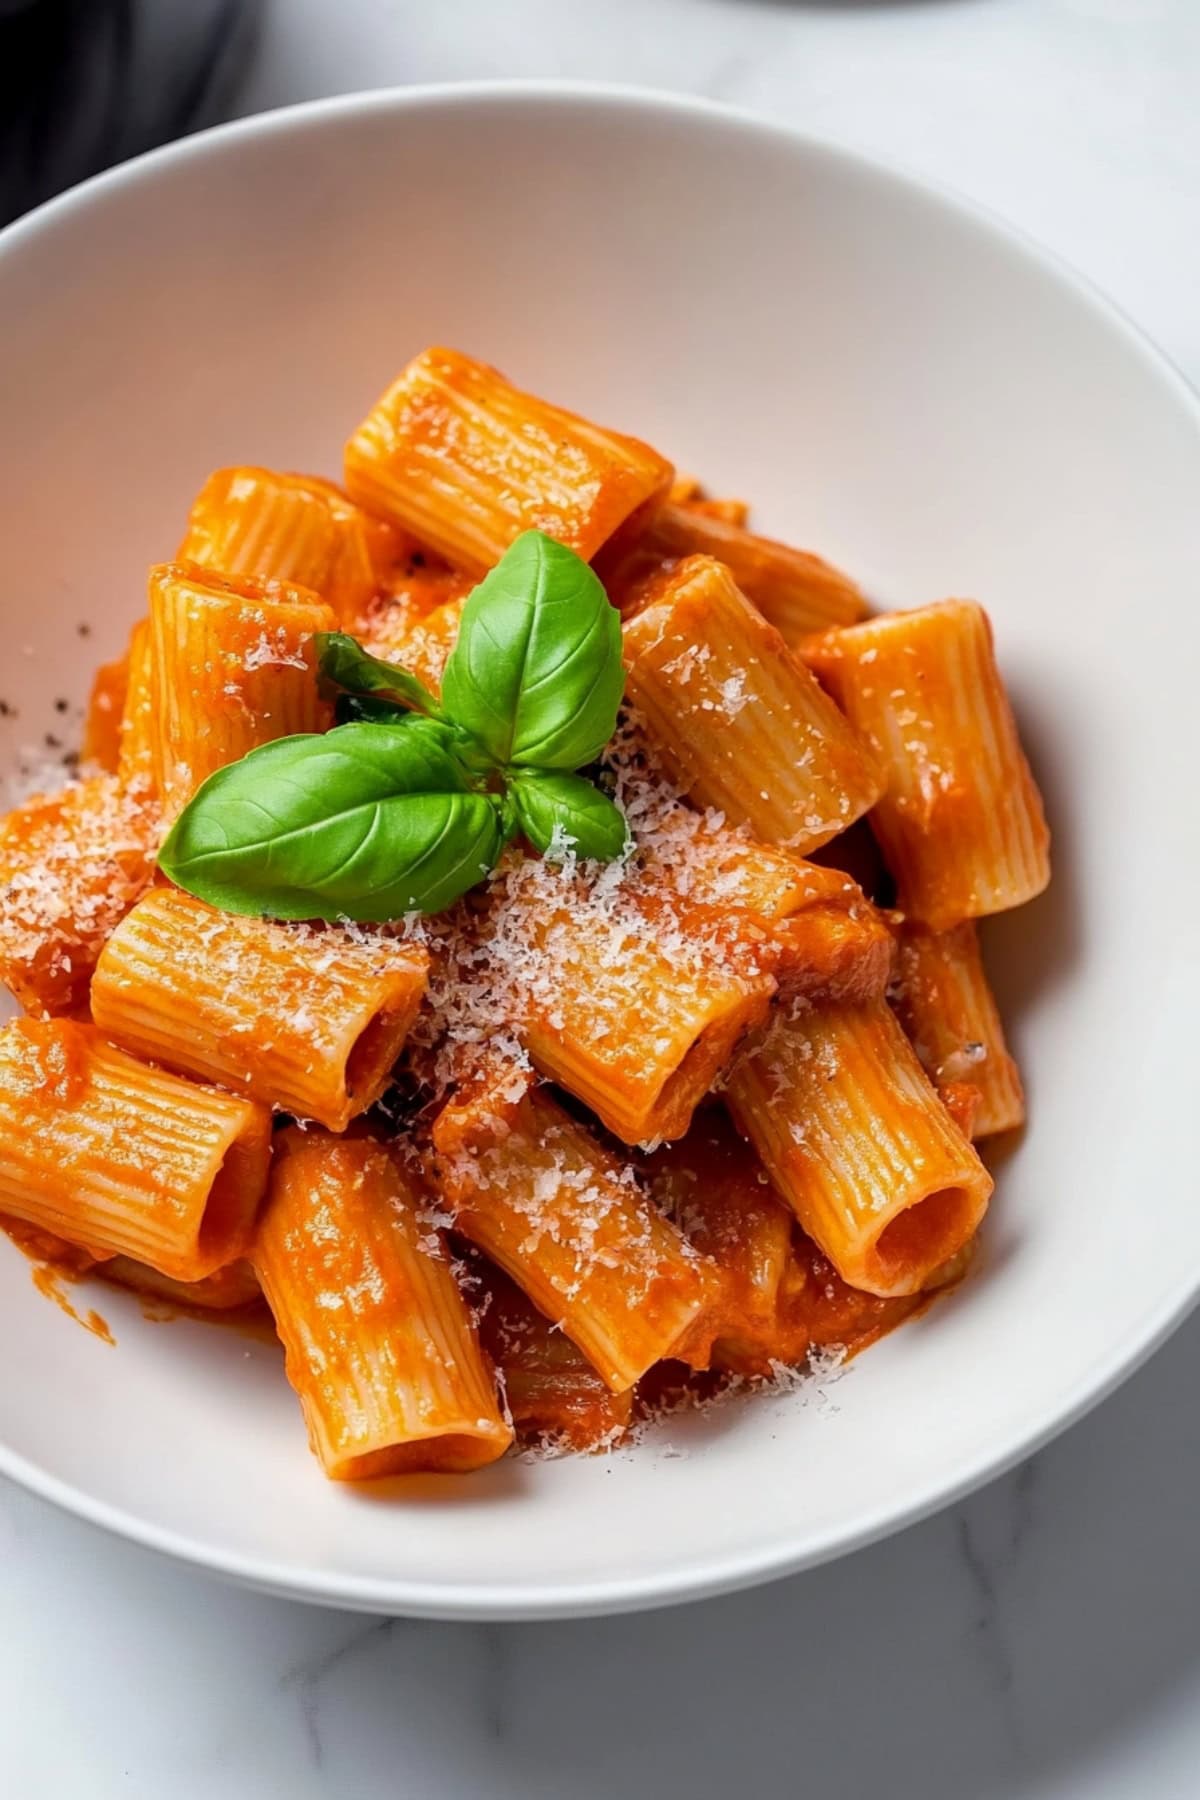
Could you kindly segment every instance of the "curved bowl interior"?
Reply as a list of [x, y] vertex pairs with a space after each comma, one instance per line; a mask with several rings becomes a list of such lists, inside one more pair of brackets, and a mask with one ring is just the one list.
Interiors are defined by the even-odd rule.
[[812, 1392], [730, 1406], [611, 1458], [504, 1464], [485, 1475], [348, 1490], [320, 1479], [272, 1345], [190, 1322], [148, 1323], [134, 1300], [84, 1288], [119, 1340], [110, 1349], [36, 1294], [23, 1258], [0, 1243], [0, 1469], [144, 1541], [269, 1587], [378, 1610], [494, 1617], [614, 1609], [728, 1587], [832, 1555], [944, 1501], [1064, 1423], [1143, 1355], [1191, 1301], [1200, 1275], [1200, 1232], [1189, 1141], [1198, 969], [1188, 898], [1197, 874], [1196, 807], [1168, 773], [1190, 767], [1198, 628], [1190, 586], [1200, 561], [1200, 429], [1185, 388], [1110, 310], [1042, 257], [957, 203], [840, 153], [697, 106], [630, 96], [540, 89], [375, 96], [288, 113], [201, 138], [73, 194], [9, 234], [0, 251], [0, 359], [5, 660], [0, 749], [8, 758], [60, 722], [55, 699], [81, 700], [95, 659], [115, 652], [142, 604], [146, 565], [173, 550], [190, 497], [212, 467], [237, 460], [337, 473], [342, 440], [398, 366], [426, 342], [452, 342], [496, 362], [524, 385], [651, 440], [721, 491], [751, 496], [761, 525], [845, 564], [889, 605], [969, 593], [985, 601], [1056, 830], [1057, 880], [1046, 898], [988, 930], [996, 977], [1032, 1098], [1031, 1128], [1004, 1162], [980, 1268], [964, 1289], [863, 1358], [823, 1402]]

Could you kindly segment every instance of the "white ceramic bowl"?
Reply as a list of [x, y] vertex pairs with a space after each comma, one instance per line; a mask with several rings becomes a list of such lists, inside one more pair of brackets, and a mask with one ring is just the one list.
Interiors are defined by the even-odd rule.
[[1197, 805], [1190, 786], [1200, 665], [1200, 413], [1185, 385], [1112, 309], [1046, 257], [965, 205], [853, 156], [702, 105], [635, 94], [537, 86], [399, 92], [302, 107], [195, 138], [80, 188], [0, 238], [0, 420], [5, 695], [22, 706], [0, 745], [7, 753], [55, 724], [54, 697], [84, 695], [92, 660], [116, 651], [142, 603], [145, 565], [173, 550], [190, 497], [211, 467], [237, 460], [337, 472], [340, 442], [396, 368], [431, 340], [463, 345], [537, 390], [650, 440], [723, 491], [752, 496], [762, 525], [847, 565], [888, 604], [974, 594], [987, 604], [1055, 827], [1056, 879], [1049, 896], [989, 930], [998, 984], [1031, 1093], [1032, 1124], [1001, 1173], [981, 1266], [963, 1290], [865, 1356], [828, 1397], [740, 1403], [624, 1454], [350, 1490], [322, 1481], [272, 1349], [197, 1323], [148, 1324], [135, 1301], [101, 1291], [116, 1349], [85, 1333], [36, 1293], [22, 1257], [0, 1244], [0, 1468], [43, 1494], [143, 1543], [269, 1589], [372, 1610], [458, 1617], [540, 1616], [637, 1607], [733, 1587], [817, 1562], [896, 1528], [981, 1481], [1075, 1418], [1151, 1350], [1192, 1303], [1200, 1277], [1193, 1125], [1200, 973], [1196, 950]]

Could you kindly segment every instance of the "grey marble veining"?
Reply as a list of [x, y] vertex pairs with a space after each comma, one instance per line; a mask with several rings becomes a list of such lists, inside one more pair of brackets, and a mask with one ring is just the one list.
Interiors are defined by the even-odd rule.
[[[287, 1793], [292, 1800], [610, 1800], [718, 1800], [800, 1795], [813, 1800], [1192, 1800], [1200, 1794], [1199, 1317], [1114, 1397], [1022, 1467], [965, 1502], [885, 1543], [785, 1583], [701, 1605], [626, 1619], [506, 1627], [387, 1621], [310, 1609], [222, 1585], [108, 1538], [0, 1485], [0, 1730], [6, 1793], [67, 1800], [227, 1800]], [[526, 74], [637, 81], [712, 95], [862, 145], [961, 187], [1049, 242], [1115, 295], [1194, 377], [1200, 376], [1200, 107], [1200, 8], [1188, 0], [513, 0], [339, 0], [274, 0], [265, 10], [260, 56], [241, 93], [243, 110], [380, 82]]]
[[285, 1790], [298, 1798], [389, 1795], [536, 1800], [791, 1794], [846, 1800], [883, 1792], [907, 1800], [1188, 1800], [1200, 1765], [1200, 1629], [1193, 1530], [1200, 1490], [1200, 1431], [1193, 1399], [1200, 1344], [1198, 1318], [1108, 1404], [1030, 1462], [961, 1505], [872, 1549], [772, 1587], [672, 1611], [621, 1619], [515, 1626], [436, 1624], [326, 1612], [224, 1586], [105, 1537], [11, 1488], [0, 1490], [7, 1629], [0, 1637], [5, 1743], [30, 1794], [207, 1800]]

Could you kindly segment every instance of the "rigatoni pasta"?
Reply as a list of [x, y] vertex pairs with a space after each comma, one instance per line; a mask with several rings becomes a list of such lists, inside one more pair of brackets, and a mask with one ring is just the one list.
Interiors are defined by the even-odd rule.
[[706, 1362], [716, 1273], [648, 1202], [633, 1172], [536, 1086], [510, 1069], [489, 1070], [442, 1111], [433, 1128], [437, 1183], [458, 1229], [517, 1281], [541, 1311], [573, 1341], [613, 1392], [626, 1392], [655, 1362], [669, 1356]]
[[726, 567], [742, 592], [793, 647], [815, 632], [857, 622], [869, 609], [855, 581], [819, 557], [749, 533], [738, 518], [726, 518], [712, 503], [676, 503], [672, 501], [647, 506], [632, 517], [601, 554], [597, 566], [614, 602], [626, 613], [636, 612], [661, 574], [683, 559], [697, 555], [714, 558]]
[[112, 1041], [137, 1054], [188, 1075], [222, 1084], [288, 1113], [314, 1119], [336, 1133], [380, 1099], [424, 993], [429, 957], [419, 946], [351, 938], [335, 927], [325, 931], [224, 914], [174, 889], [156, 888], [134, 907], [106, 943], [91, 985], [92, 1019]]
[[232, 576], [254, 576], [292, 583], [311, 591], [329, 604], [339, 622], [353, 623], [374, 596], [394, 552], [394, 534], [383, 522], [371, 519], [329, 483], [254, 467], [236, 467], [219, 470], [210, 477], [194, 503], [176, 558]]
[[711, 907], [726, 921], [744, 913], [763, 934], [762, 957], [774, 974], [781, 994], [863, 1001], [884, 993], [892, 968], [895, 947], [888, 923], [849, 876], [723, 827], [697, 827], [693, 816], [658, 831], [654, 860], [659, 877], [676, 886], [692, 908]]
[[916, 610], [892, 614], [814, 640], [805, 647], [805, 658], [875, 750], [887, 772], [887, 788], [871, 819], [906, 911], [937, 930], [1022, 904], [1037, 895], [1049, 881], [1049, 835], [1039, 794], [1018, 738], [1014, 719], [996, 664], [989, 620], [977, 603], [955, 600]]
[[624, 626], [627, 691], [665, 767], [697, 804], [713, 807], [763, 840], [807, 853], [823, 845], [873, 806], [883, 787], [871, 753], [779, 634], [742, 596], [728, 569], [713, 558], [689, 558], [665, 576], [645, 606]]
[[[666, 953], [649, 943], [631, 945], [618, 990], [595, 981], [564, 992], [564, 1005], [543, 1010], [525, 1020], [521, 1035], [536, 1066], [587, 1105], [608, 1128], [629, 1145], [679, 1136], [744, 1035], [763, 1018], [776, 982], [770, 973], [694, 972], [673, 967]], [[567, 980], [584, 976], [590, 947], [584, 934], [562, 947], [562, 969]]]
[[872, 619], [857, 584], [817, 556], [753, 535], [744, 501], [712, 499], [653, 448], [532, 396], [462, 351], [430, 349], [408, 364], [348, 442], [346, 486], [244, 464], [217, 470], [196, 499], [175, 562], [157, 564], [126, 654], [98, 671], [85, 723], [84, 766], [0, 820], [0, 975], [25, 1015], [0, 1029], [0, 1225], [36, 1257], [201, 1318], [270, 1307], [316, 1457], [333, 1480], [484, 1469], [517, 1441], [559, 1453], [628, 1443], [668, 1395], [693, 1401], [854, 1354], [967, 1273], [993, 1184], [970, 1140], [1021, 1125], [1025, 1098], [981, 960], [974, 918], [1027, 900], [1048, 878], [1047, 832], [979, 606], [962, 600]]
[[1001, 1017], [986, 977], [976, 926], [969, 920], [941, 934], [902, 919], [897, 926], [898, 955], [890, 999], [926, 1073], [943, 1094], [949, 1085], [969, 1085], [978, 1096], [971, 1110], [971, 1135], [983, 1137], [1015, 1128], [1025, 1121], [1024, 1097], [1019, 1071], [1006, 1045]]
[[184, 563], [155, 567], [150, 576], [150, 665], [154, 779], [166, 810], [173, 815], [209, 775], [261, 744], [292, 734], [318, 731], [331, 722], [331, 710], [317, 690], [312, 640], [316, 633], [334, 628], [334, 611], [308, 590], [251, 576], [225, 577]]
[[451, 349], [432, 349], [412, 361], [360, 425], [346, 446], [345, 477], [349, 495], [369, 510], [394, 521], [461, 568], [482, 572], [492, 565], [523, 529], [539, 529], [590, 559], [633, 510], [668, 487], [672, 466], [639, 440], [601, 429], [576, 415], [515, 389], [495, 369]]
[[516, 971], [520, 1010], [514, 1026], [537, 1070], [569, 1091], [628, 1145], [680, 1136], [742, 1037], [764, 1018], [776, 985], [773, 953], [759, 933], [745, 931], [737, 914], [722, 940], [708, 911], [678, 900], [667, 877], [648, 879], [621, 899], [546, 879], [543, 870], [527, 863], [510, 872], [488, 926], [494, 943]]
[[143, 792], [159, 799], [156, 778], [156, 724], [151, 626], [148, 617], [138, 621], [133, 628], [128, 649], [128, 667], [121, 718], [118, 731], [117, 771], [122, 789]]
[[931, 1272], [958, 1252], [979, 1226], [992, 1188], [992, 1178], [940, 1102], [888, 1006], [880, 1001], [855, 1007], [798, 1002], [780, 1012], [759, 1040], [740, 1057], [729, 1075], [726, 1093], [738, 1124], [754, 1144], [775, 1186], [845, 1281], [868, 1292], [887, 1297], [919, 1292]]
[[45, 1021], [22, 1019], [0, 1029], [0, 1210], [75, 1242], [134, 1259], [180, 1281], [195, 1282], [244, 1254], [266, 1183], [270, 1153], [270, 1114], [256, 1104], [148, 1067], [111, 1046], [91, 1027], [65, 1020]]
[[380, 1145], [369, 1138], [339, 1139], [319, 1130], [303, 1133], [292, 1129], [277, 1149], [268, 1202], [256, 1235], [251, 1259], [285, 1348], [289, 1378], [300, 1399], [313, 1449], [331, 1479], [346, 1480], [424, 1470], [458, 1473], [479, 1468], [503, 1454], [512, 1438], [440, 1233], [428, 1218], [428, 1202]]
[[157, 812], [141, 786], [125, 786], [112, 775], [104, 774], [66, 786], [59, 794], [34, 797], [12, 811], [0, 826], [0, 978], [29, 1013], [48, 1015], [78, 1011], [86, 1006], [92, 971], [110, 933], [151, 881], [160, 828]]

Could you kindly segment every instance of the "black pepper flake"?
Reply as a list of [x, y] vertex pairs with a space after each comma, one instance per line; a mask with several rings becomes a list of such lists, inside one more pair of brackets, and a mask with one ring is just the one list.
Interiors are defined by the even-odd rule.
[[5, 699], [0, 699], [0, 717], [5, 718], [17, 717], [17, 709]]
[[65, 714], [69, 709], [69, 701], [64, 698], [55, 698], [54, 705], [56, 711], [61, 714]]
[[63, 741], [54, 734], [47, 731], [44, 736], [44, 741], [47, 748], [53, 750], [58, 750], [63, 748]]
[[77, 635], [82, 638], [87, 638], [91, 636], [92, 629], [89, 623], [85, 622], [80, 622], [77, 627]]

